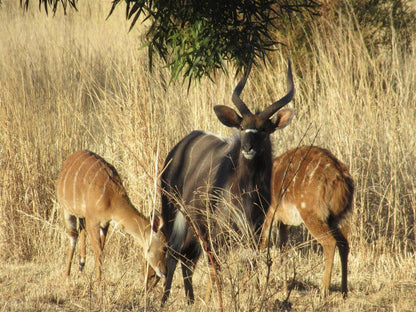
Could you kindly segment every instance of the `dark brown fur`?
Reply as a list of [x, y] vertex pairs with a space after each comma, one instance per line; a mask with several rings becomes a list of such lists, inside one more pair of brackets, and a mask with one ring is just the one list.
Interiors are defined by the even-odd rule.
[[[231, 226], [237, 229], [241, 226], [241, 220], [245, 220], [254, 236], [258, 234], [270, 201], [270, 185], [272, 158], [270, 135], [275, 129], [284, 127], [290, 122], [293, 112], [289, 109], [278, 110], [292, 99], [294, 90], [290, 66], [288, 72], [288, 94], [258, 114], [252, 114], [239, 97], [247, 78], [248, 71], [234, 91], [233, 102], [238, 108], [242, 116], [229, 107], [220, 105], [214, 108], [216, 115], [224, 125], [240, 129], [236, 136], [226, 139], [200, 131], [193, 131], [179, 142], [170, 152], [165, 161], [165, 168], [161, 178], [162, 194], [162, 216], [165, 224], [162, 230], [167, 237], [170, 251], [167, 261], [167, 274], [162, 305], [169, 296], [174, 271], [178, 260], [181, 261], [186, 294], [191, 304], [194, 300], [192, 277], [194, 267], [202, 252], [200, 240], [210, 243], [206, 244], [206, 251], [211, 254], [211, 244], [216, 245], [221, 238], [217, 237], [219, 233], [227, 240], [226, 230], [222, 226], [221, 221], [225, 220]], [[275, 118], [269, 119], [277, 110]]]

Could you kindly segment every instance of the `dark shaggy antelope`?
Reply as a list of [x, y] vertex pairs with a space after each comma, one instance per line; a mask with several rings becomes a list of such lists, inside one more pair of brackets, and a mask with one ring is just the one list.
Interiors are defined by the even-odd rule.
[[[225, 126], [238, 128], [237, 134], [231, 138], [223, 138], [201, 131], [194, 131], [182, 139], [169, 153], [165, 162], [165, 170], [161, 177], [162, 216], [165, 222], [162, 230], [166, 236], [169, 246], [165, 287], [162, 304], [166, 301], [169, 295], [174, 272], [178, 261], [181, 261], [185, 290], [189, 303], [193, 303], [194, 297], [192, 282], [193, 269], [202, 251], [198, 238], [207, 243], [206, 250], [210, 255], [212, 251], [211, 245], [216, 245], [211, 238], [221, 231], [215, 223], [217, 217], [232, 215], [230, 223], [234, 226], [242, 225], [241, 220], [246, 220], [253, 232], [258, 234], [270, 201], [270, 183], [272, 163], [272, 153], [270, 135], [278, 128], [282, 128], [290, 123], [293, 113], [291, 109], [280, 109], [292, 100], [294, 88], [290, 62], [287, 77], [287, 94], [261, 112], [253, 114], [239, 97], [249, 76], [250, 66], [234, 90], [232, 100], [242, 116], [233, 109], [223, 105], [214, 106], [214, 110], [218, 118]], [[230, 203], [235, 209], [231, 212]], [[208, 219], [207, 214], [214, 216]]]
[[137, 211], [130, 201], [115, 168], [99, 156], [89, 151], [78, 151], [67, 158], [60, 173], [57, 183], [57, 198], [63, 210], [64, 222], [70, 241], [66, 271], [66, 276], [70, 276], [71, 264], [77, 240], [79, 233], [81, 240], [81, 250], [79, 268], [81, 272], [85, 263], [85, 229], [88, 233], [95, 255], [96, 278], [101, 280], [101, 257], [110, 221], [114, 221], [126, 229], [124, 230], [136, 238], [143, 250], [144, 259], [149, 263], [159, 277], [164, 277], [166, 270], [166, 238], [160, 230], [163, 224], [156, 215], [153, 223]]
[[264, 224], [262, 235], [262, 247], [265, 248], [268, 244], [270, 227], [274, 219], [278, 220], [279, 236], [279, 246], [283, 247], [287, 241], [287, 225], [299, 226], [303, 222], [313, 237], [322, 245], [325, 259], [325, 267], [322, 288], [324, 294], [328, 294], [333, 264], [335, 249], [338, 246], [341, 261], [342, 273], [341, 292], [345, 298], [347, 294], [347, 265], [349, 250], [348, 234], [349, 226], [348, 217], [352, 211], [354, 187], [354, 183], [346, 166], [342, 163], [328, 150], [312, 146], [303, 146], [286, 152], [274, 160], [271, 184], [272, 199]]

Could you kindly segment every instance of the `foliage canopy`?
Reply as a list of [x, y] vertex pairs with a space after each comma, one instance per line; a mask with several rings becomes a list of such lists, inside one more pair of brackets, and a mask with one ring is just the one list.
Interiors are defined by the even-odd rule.
[[[379, 46], [388, 47], [394, 35], [399, 41], [409, 45], [416, 28], [414, 13], [409, 7], [406, 1], [388, 0], [354, 0], [350, 1], [334, 0], [327, 1], [301, 0], [113, 0], [109, 15], [124, 1], [126, 5], [126, 19], [130, 20], [132, 29], [138, 21], [147, 21], [146, 46], [149, 52], [150, 68], [155, 51], [171, 69], [173, 79], [177, 79], [181, 74], [190, 81], [205, 76], [209, 76], [218, 69], [226, 71], [226, 62], [234, 63], [239, 71], [250, 62], [265, 61], [269, 52], [278, 46], [278, 33], [283, 34], [297, 52], [308, 42], [310, 15], [314, 20], [316, 15], [323, 15], [327, 25], [337, 23], [344, 13], [352, 14], [370, 52]], [[50, 10], [55, 14], [61, 5], [65, 14], [68, 7], [77, 8], [78, 0], [38, 0], [39, 9]], [[21, 6], [27, 8], [30, 0], [20, 0]], [[296, 13], [296, 18], [292, 18]]]
[[[278, 42], [274, 32], [277, 28], [279, 19], [289, 16], [294, 12], [304, 12], [313, 13], [318, 4], [312, 0], [175, 0], [114, 0], [109, 15], [113, 13], [116, 7], [122, 2], [126, 2], [126, 18], [131, 21], [131, 30], [138, 20], [147, 20], [151, 23], [146, 32], [146, 45], [149, 51], [150, 65], [155, 51], [163, 59], [172, 71], [172, 78], [177, 79], [181, 73], [190, 81], [205, 76], [210, 76], [217, 68], [226, 71], [225, 62], [230, 61], [236, 64], [238, 70], [247, 65], [250, 61], [265, 60], [269, 51], [275, 49]], [[60, 2], [66, 12], [68, 4], [76, 9], [77, 0], [39, 0], [39, 8], [44, 7], [47, 13], [49, 6], [55, 14]], [[22, 5], [27, 7], [29, 0], [20, 0]]]

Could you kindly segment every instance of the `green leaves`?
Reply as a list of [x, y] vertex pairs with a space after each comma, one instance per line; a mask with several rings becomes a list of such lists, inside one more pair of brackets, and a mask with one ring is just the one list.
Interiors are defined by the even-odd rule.
[[[42, 6], [47, 14], [49, 13], [49, 9], [48, 8], [52, 7], [52, 11], [54, 15], [55, 14], [58, 8], [59, 2], [60, 4], [61, 2], [65, 15], [67, 10], [68, 5], [77, 10], [76, 3], [77, 5], [78, 0], [39, 0], [39, 10], [43, 9], [42, 8]], [[29, 5], [29, 0], [20, 0], [20, 5], [26, 9], [28, 9]]]
[[[274, 49], [278, 42], [273, 35], [276, 25], [275, 21], [281, 16], [289, 14], [293, 11], [308, 10], [315, 8], [317, 4], [312, 1], [281, 1], [262, 0], [258, 1], [216, 0], [187, 0], [177, 1], [161, 0], [157, 1], [131, 0], [127, 2], [127, 18], [131, 20], [131, 28], [141, 15], [151, 20], [151, 24], [146, 35], [149, 45], [149, 55], [153, 56], [155, 51], [164, 59], [172, 72], [172, 78], [176, 79], [182, 74], [184, 79], [197, 80], [205, 76], [210, 76], [215, 70], [220, 69], [226, 71], [225, 62], [230, 61], [236, 63], [238, 71], [252, 60], [258, 59], [265, 60], [268, 51]], [[120, 1], [116, 0], [113, 4], [112, 10]]]
[[[226, 72], [226, 61], [234, 62], [239, 71], [251, 61], [258, 59], [264, 61], [268, 51], [275, 49], [278, 42], [274, 33], [282, 18], [294, 12], [312, 11], [319, 5], [313, 0], [148, 0], [114, 0], [108, 16], [110, 16], [121, 2], [126, 2], [126, 18], [131, 21], [130, 30], [134, 27], [140, 18], [151, 21], [146, 34], [148, 44], [150, 65], [155, 51], [166, 63], [172, 72], [172, 79], [178, 79], [182, 73], [184, 79], [197, 80], [205, 76], [209, 77], [215, 70], [220, 69]], [[76, 8], [77, 0], [39, 0], [39, 5], [44, 5], [46, 12], [51, 5], [55, 14], [59, 2], [63, 5], [65, 11], [68, 4]], [[27, 6], [29, 0], [21, 0], [22, 6]]]

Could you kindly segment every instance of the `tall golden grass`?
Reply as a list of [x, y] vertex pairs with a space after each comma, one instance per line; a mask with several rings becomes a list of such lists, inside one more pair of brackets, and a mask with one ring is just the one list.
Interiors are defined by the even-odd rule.
[[[89, 149], [101, 155], [118, 169], [133, 203], [146, 214], [159, 207], [158, 178], [164, 158], [176, 142], [191, 130], [200, 129], [227, 135], [233, 132], [220, 124], [213, 113], [213, 105], [220, 103], [231, 105], [230, 96], [237, 79], [219, 73], [213, 82], [204, 80], [188, 89], [179, 82], [170, 82], [170, 73], [158, 62], [150, 73], [146, 51], [140, 49], [144, 27], [138, 24], [130, 34], [121, 8], [106, 22], [110, 2], [89, 0], [79, 4], [79, 13], [70, 11], [68, 15], [47, 16], [34, 8], [24, 13], [14, 1], [4, 2], [0, 10], [0, 215], [0, 310], [158, 310], [161, 292], [160, 286], [145, 298], [136, 246], [131, 238], [117, 233], [110, 233], [105, 253], [104, 282], [98, 286], [93, 281], [93, 257], [89, 252], [84, 276], [75, 274], [68, 283], [63, 278], [64, 254], [68, 245], [55, 195], [55, 184], [63, 159], [76, 150]], [[272, 250], [274, 262], [269, 283], [265, 283], [266, 267], [264, 257], [239, 247], [223, 259], [222, 268], [224, 309], [236, 311], [281, 309], [286, 293], [282, 286], [295, 275], [296, 286], [288, 300], [296, 310], [412, 310], [416, 302], [415, 220], [416, 210], [416, 40], [408, 51], [392, 36], [391, 47], [370, 56], [352, 18], [347, 16], [339, 24], [316, 28], [311, 37], [308, 56], [297, 60], [295, 51], [278, 51], [273, 54], [273, 66], [257, 67], [253, 70], [242, 96], [251, 108], [264, 107], [285, 93], [286, 58], [291, 56], [295, 71], [296, 96], [293, 105], [297, 113], [290, 126], [272, 136], [276, 155], [300, 144], [313, 144], [328, 148], [349, 167], [356, 185], [352, 223], [349, 286], [352, 292], [344, 303], [339, 292], [340, 270], [336, 259], [332, 282], [335, 286], [330, 297], [325, 299], [318, 295], [323, 268], [321, 256], [304, 230], [292, 234], [307, 242], [306, 248], [295, 247], [283, 254]], [[200, 299], [208, 277], [208, 270], [204, 258], [198, 265], [194, 280], [197, 298], [194, 308], [187, 308], [180, 273], [175, 278], [171, 297], [165, 310], [209, 310], [218, 308], [215, 292], [208, 303]], [[250, 266], [254, 256], [258, 266]]]

